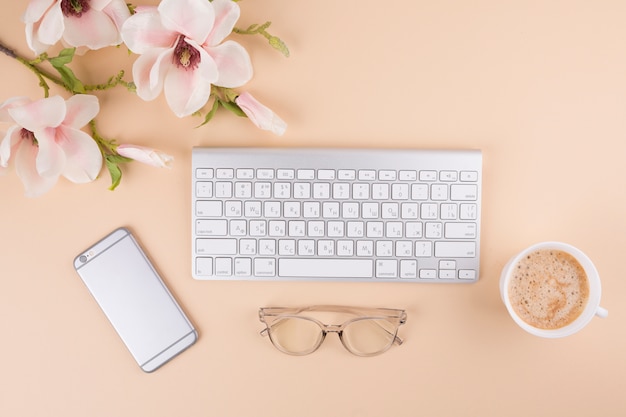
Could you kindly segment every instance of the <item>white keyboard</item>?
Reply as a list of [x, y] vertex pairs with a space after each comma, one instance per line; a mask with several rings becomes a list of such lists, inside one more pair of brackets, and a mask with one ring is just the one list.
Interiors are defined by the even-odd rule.
[[194, 278], [205, 280], [297, 280], [338, 281], [454, 282], [476, 282], [479, 275], [482, 156], [480, 151], [383, 150], [270, 148], [193, 148], [192, 160], [192, 269]]

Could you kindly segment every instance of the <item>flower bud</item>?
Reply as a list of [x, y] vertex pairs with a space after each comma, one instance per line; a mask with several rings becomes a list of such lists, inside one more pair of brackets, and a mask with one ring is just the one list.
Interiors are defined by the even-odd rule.
[[254, 124], [261, 129], [271, 131], [278, 135], [284, 134], [287, 126], [285, 122], [281, 119], [271, 110], [256, 100], [251, 94], [244, 92], [237, 97], [235, 101], [236, 103]]
[[174, 157], [164, 153], [153, 149], [140, 146], [125, 144], [117, 146], [117, 151], [119, 155], [138, 161], [142, 163], [161, 168], [165, 167], [170, 168]]

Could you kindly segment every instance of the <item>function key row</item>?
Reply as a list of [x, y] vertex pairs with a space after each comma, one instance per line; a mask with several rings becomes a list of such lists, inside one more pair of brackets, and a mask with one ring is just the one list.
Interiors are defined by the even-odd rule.
[[449, 182], [478, 182], [478, 171], [458, 171], [446, 170], [442, 171], [426, 170], [362, 170], [342, 169], [338, 170], [328, 169], [300, 169], [228, 168], [196, 168], [196, 179], [255, 179], [270, 180], [274, 179], [285, 180], [326, 180], [395, 181], [415, 181], [432, 182], [436, 181]]

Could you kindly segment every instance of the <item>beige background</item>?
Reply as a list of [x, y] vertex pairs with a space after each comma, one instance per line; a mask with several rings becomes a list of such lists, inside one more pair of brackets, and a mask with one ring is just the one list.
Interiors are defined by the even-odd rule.
[[[108, 174], [88, 185], [75, 185], [63, 180], [49, 193], [38, 199], [23, 198], [23, 187], [14, 173], [0, 178], [0, 358], [0, 415], [7, 416], [412, 416], [626, 416], [626, 351], [624, 251], [626, 244], [626, 202], [624, 160], [626, 153], [626, 3], [622, 1], [479, 0], [475, 1], [324, 1], [250, 0], [240, 2], [243, 11], [239, 26], [273, 20], [271, 31], [287, 41], [293, 55], [287, 60], [264, 44], [263, 38], [237, 38], [250, 50], [256, 74], [246, 88], [289, 123], [287, 133], [279, 138], [223, 111], [209, 125], [196, 130], [197, 118], [176, 119], [162, 98], [147, 104], [120, 88], [100, 95], [102, 111], [98, 119], [103, 136], [163, 149], [177, 158], [172, 170], [160, 170], [135, 163], [126, 168], [121, 186], [110, 193]], [[190, 277], [190, 148], [197, 146], [317, 146], [443, 148], [480, 148], [484, 157], [481, 280], [472, 285], [226, 282], [197, 282]], [[197, 345], [152, 375], [138, 369], [72, 268], [73, 256], [114, 228], [123, 225], [132, 228], [201, 333]], [[569, 242], [591, 255], [601, 275], [608, 319], [596, 319], [580, 333], [561, 341], [534, 338], [516, 327], [499, 299], [498, 277], [507, 258], [531, 243], [552, 239]], [[302, 305], [328, 303], [406, 308], [410, 319], [400, 332], [407, 342], [378, 357], [366, 359], [350, 356], [333, 337], [311, 357], [292, 357], [279, 353], [258, 332], [257, 308], [268, 305]], [[101, 82], [122, 68], [129, 70], [134, 59], [123, 48], [92, 53], [73, 67], [88, 82]], [[1, 56], [0, 101], [16, 95], [43, 97], [35, 77], [18, 63]], [[3, 1], [0, 39], [29, 55], [19, 18], [28, 1]]]

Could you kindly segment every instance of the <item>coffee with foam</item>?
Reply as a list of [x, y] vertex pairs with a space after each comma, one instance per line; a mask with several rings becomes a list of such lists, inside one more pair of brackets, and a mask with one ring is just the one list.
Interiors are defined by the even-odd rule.
[[575, 320], [583, 311], [589, 299], [589, 283], [585, 270], [573, 256], [564, 251], [552, 249], [541, 249], [530, 253], [518, 261], [511, 272], [511, 276], [508, 289], [509, 299], [516, 314], [529, 325], [541, 329], [557, 329], [566, 326]]

